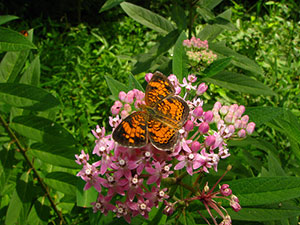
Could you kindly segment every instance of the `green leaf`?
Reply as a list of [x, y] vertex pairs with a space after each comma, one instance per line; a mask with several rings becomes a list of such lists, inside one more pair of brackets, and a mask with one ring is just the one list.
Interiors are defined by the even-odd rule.
[[200, 2], [202, 7], [206, 7], [211, 10], [221, 3], [223, 0], [204, 0]]
[[8, 52], [6, 53], [3, 58], [0, 64], [0, 82], [13, 82], [16, 78], [19, 73], [23, 67], [26, 60], [29, 54], [29, 50], [22, 50], [24, 51]]
[[79, 179], [75, 176], [71, 174], [64, 172], [53, 172], [47, 174], [44, 180], [46, 184], [50, 186], [52, 188], [65, 194], [72, 195], [76, 195], [77, 188], [76, 187], [77, 179]]
[[59, 105], [59, 101], [52, 95], [43, 89], [33, 86], [25, 84], [11, 83], [0, 83], [0, 101], [2, 101], [9, 105], [14, 106], [20, 108], [32, 110], [37, 111], [43, 111], [54, 107]]
[[19, 33], [6, 28], [0, 27], [0, 52], [7, 51], [16, 51], [30, 49], [36, 49], [35, 45], [26, 38], [26, 37]]
[[201, 6], [196, 8], [197, 13], [199, 13], [203, 18], [206, 22], [213, 20], [215, 17], [215, 16], [210, 9], [206, 7]]
[[38, 86], [39, 85], [40, 77], [40, 61], [39, 56], [36, 56], [22, 76], [20, 80], [20, 83], [26, 84], [30, 84], [34, 86]]
[[186, 15], [184, 10], [180, 5], [175, 3], [172, 7], [172, 18], [173, 20], [176, 24], [178, 28], [178, 30], [185, 30], [187, 27], [187, 20]]
[[4, 196], [7, 188], [10, 182], [10, 179], [13, 173], [13, 168], [15, 164], [14, 160], [14, 156], [15, 152], [7, 149], [5, 147], [1, 148], [0, 146], [0, 156], [1, 154], [0, 161], [0, 196]]
[[60, 146], [64, 146], [71, 145], [75, 144], [75, 140], [71, 134], [61, 126], [52, 121], [45, 118], [31, 115], [27, 116], [21, 116], [15, 117], [10, 125], [10, 127], [16, 131], [20, 134], [26, 137], [30, 138], [39, 142], [44, 143], [51, 145], [56, 144], [54, 145]]
[[214, 25], [207, 24], [201, 31], [201, 32], [196, 36], [202, 40], [208, 40], [210, 46], [212, 44], [211, 42], [220, 34], [224, 31], [224, 29], [218, 26]]
[[209, 44], [209, 48], [219, 55], [223, 55], [225, 57], [233, 57], [232, 64], [234, 64], [236, 66], [249, 71], [255, 74], [258, 74], [263, 75], [263, 71], [256, 63], [245, 56], [242, 55], [237, 53], [231, 49], [225, 46], [223, 42], [219, 42], [217, 43], [211, 43]]
[[128, 86], [116, 80], [110, 76], [105, 76], [106, 81], [109, 88], [111, 92], [113, 97], [115, 98], [113, 99], [118, 99], [119, 93], [121, 91], [128, 92], [130, 90]]
[[99, 193], [97, 191], [95, 188], [91, 188], [87, 190], [83, 190], [86, 183], [86, 182], [81, 179], [78, 179], [77, 186], [76, 198], [77, 200], [77, 206], [82, 207], [92, 207], [91, 203], [96, 201]]
[[277, 157], [270, 151], [269, 150], [268, 159], [268, 167], [270, 176], [286, 176], [286, 174], [282, 167], [278, 158], [279, 157]]
[[140, 54], [135, 57], [137, 61], [137, 62], [132, 70], [133, 75], [134, 74], [138, 74], [142, 72], [148, 71], [151, 67], [152, 70], [154, 68], [156, 63], [160, 60], [159, 56], [168, 51], [175, 43], [179, 35], [179, 31], [177, 29], [172, 31], [169, 34], [164, 37], [160, 39], [158, 43], [150, 49], [148, 53], [144, 53]]
[[50, 216], [51, 208], [45, 205], [44, 197], [41, 197], [35, 201], [33, 207], [32, 207], [27, 219], [27, 225], [47, 225]]
[[232, 57], [230, 57], [226, 58], [218, 59], [212, 63], [209, 67], [204, 70], [205, 77], [209, 77], [213, 76], [222, 71], [231, 63]]
[[131, 3], [126, 2], [122, 2], [121, 5], [122, 8], [127, 14], [129, 16], [138, 22], [150, 28], [163, 34], [166, 34], [170, 32], [175, 29], [171, 22], [159, 15], [149, 10]]
[[183, 45], [183, 41], [188, 38], [186, 36], [186, 35], [184, 31], [182, 31], [175, 44], [174, 48], [172, 64], [172, 70], [173, 74], [175, 74], [179, 80], [180, 81], [182, 81], [183, 77], [187, 76], [188, 71], [187, 68], [187, 58], [185, 50]]
[[128, 79], [128, 81], [129, 85], [128, 85], [130, 89], [137, 89], [144, 92], [144, 90], [142, 86], [135, 78], [132, 74], [129, 74]]
[[233, 220], [250, 221], [270, 221], [279, 220], [285, 218], [295, 217], [300, 215], [300, 208], [289, 209], [271, 208], [249, 208], [243, 207], [241, 211], [237, 212], [235, 212], [231, 209], [227, 209], [229, 214]]
[[231, 9], [230, 8], [228, 9], [222, 13], [218, 15], [214, 20], [213, 18], [213, 23], [218, 26], [225, 29], [232, 31], [237, 31], [237, 28], [230, 22], [232, 13]]
[[19, 18], [19, 17], [12, 15], [4, 15], [0, 16], [0, 25], [4, 24], [8, 22]]
[[257, 177], [253, 178], [240, 179], [232, 181], [227, 181], [234, 194], [238, 196], [241, 205], [245, 207], [246, 206], [262, 205], [276, 203], [287, 200], [299, 197], [300, 195], [300, 177]]
[[285, 111], [285, 109], [277, 107], [268, 107], [261, 106], [257, 107], [246, 107], [246, 109], [245, 114], [249, 115], [251, 121], [255, 122], [256, 126], [259, 126], [270, 121], [274, 119], [282, 116]]
[[108, 10], [118, 5], [124, 1], [126, 0], [107, 0], [103, 5], [100, 10], [99, 13], [100, 11], [100, 13]]
[[33, 196], [33, 185], [31, 181], [29, 181], [29, 175], [26, 171], [26, 173], [23, 173], [19, 180], [18, 178], [17, 181], [17, 185], [15, 190], [11, 198], [7, 211], [5, 220], [5, 224], [8, 225], [22, 224], [22, 221], [26, 221], [28, 213], [30, 209], [31, 204], [31, 200]]
[[204, 78], [203, 80], [220, 86], [226, 88], [230, 90], [236, 91], [249, 94], [260, 95], [276, 95], [276, 93], [262, 83], [246, 76], [238, 73], [227, 71], [223, 71], [223, 72], [208, 78]]
[[69, 147], [63, 146], [58, 146], [54, 144], [53, 145], [38, 143], [34, 143], [34, 144], [30, 146], [30, 150], [27, 152], [29, 153], [35, 157], [43, 161], [52, 165], [69, 168], [80, 168], [82, 167], [75, 162], [75, 154], [77, 153], [77, 149]]

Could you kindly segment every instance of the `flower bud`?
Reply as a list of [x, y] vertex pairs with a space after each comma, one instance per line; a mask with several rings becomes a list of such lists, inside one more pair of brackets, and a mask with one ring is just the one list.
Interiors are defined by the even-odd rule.
[[222, 106], [220, 109], [220, 114], [222, 115], [226, 115], [228, 113], [229, 107], [230, 106]]
[[197, 141], [193, 141], [191, 145], [191, 147], [190, 147], [193, 152], [198, 152], [196, 151], [200, 150], [201, 144]]
[[230, 123], [231, 123], [233, 118], [233, 114], [234, 113], [230, 112], [225, 116], [225, 119], [224, 117], [225, 122]]
[[191, 81], [189, 82], [194, 83], [197, 79], [197, 78], [194, 74], [190, 74], [189, 76], [188, 74], [188, 81]]
[[220, 102], [217, 102], [215, 103], [213, 108], [219, 110], [222, 106]]
[[201, 83], [197, 88], [196, 93], [197, 95], [201, 95], [206, 92], [206, 91], [208, 88], [208, 87], [205, 83]]
[[126, 110], [122, 110], [121, 113], [121, 118], [123, 118], [123, 119], [127, 117], [129, 114]]
[[145, 76], [146, 83], [147, 82], [149, 82], [153, 76], [153, 74], [151, 73], [147, 73]]
[[199, 127], [199, 130], [201, 134], [204, 134], [208, 132], [209, 128], [209, 124], [205, 122], [202, 122]]
[[242, 129], [238, 131], [238, 137], [243, 138], [246, 136], [246, 131], [243, 129]]
[[125, 101], [126, 93], [124, 91], [120, 91], [122, 92], [119, 92], [119, 98], [121, 101]]
[[230, 189], [228, 184], [223, 184], [220, 189], [221, 194], [224, 196], [230, 196], [232, 194], [232, 190]]
[[249, 116], [248, 115], [244, 115], [241, 119], [242, 121], [248, 123], [249, 119]]
[[235, 212], [237, 212], [241, 210], [241, 208], [240, 204], [234, 201], [230, 201], [230, 205]]
[[164, 201], [165, 206], [166, 205], [163, 211], [164, 214], [168, 216], [171, 216], [173, 214], [174, 210], [174, 205], [173, 204], [168, 202], [165, 200]]
[[204, 144], [205, 142], [205, 146], [211, 146], [215, 144], [216, 138], [214, 135], [209, 135], [211, 136], [206, 137]]
[[205, 122], [210, 123], [212, 120], [214, 116], [212, 111], [207, 111], [206, 113], [205, 111], [203, 118]]
[[249, 122], [251, 123], [248, 123], [246, 130], [248, 134], [252, 134], [255, 128], [255, 125], [257, 125], [253, 122]]
[[196, 107], [193, 111], [194, 116], [198, 117], [202, 116], [203, 112], [203, 110], [201, 106], [197, 106], [199, 107]]
[[236, 129], [240, 129], [242, 126], [242, 121], [240, 120], [236, 120], [234, 124], [234, 125]]
[[194, 123], [190, 120], [189, 120], [185, 123], [184, 127], [186, 131], [190, 131], [193, 130], [194, 126]]

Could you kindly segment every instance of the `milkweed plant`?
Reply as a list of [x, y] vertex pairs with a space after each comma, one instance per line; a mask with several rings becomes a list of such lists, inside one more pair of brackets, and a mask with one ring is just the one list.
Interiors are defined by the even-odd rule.
[[[193, 74], [203, 70], [217, 59], [217, 55], [208, 49], [208, 41], [193, 37], [190, 39], [184, 40], [182, 44], [190, 63], [191, 74], [180, 81], [175, 74], [168, 75], [168, 79], [174, 87], [176, 95], [180, 95], [187, 103], [190, 109], [188, 120], [179, 131], [179, 140], [173, 149], [169, 151], [162, 151], [156, 148], [149, 142], [146, 146], [139, 148], [129, 148], [120, 145], [112, 139], [111, 132], [119, 125], [121, 121], [133, 112], [140, 110], [140, 105], [144, 103], [145, 93], [137, 89], [119, 93], [119, 100], [115, 101], [111, 108], [112, 116], [109, 117], [109, 128], [97, 126], [92, 130], [95, 140], [95, 145], [92, 154], [98, 159], [92, 162], [89, 155], [82, 150], [80, 155], [76, 155], [76, 162], [83, 167], [77, 175], [86, 182], [84, 190], [92, 188], [97, 190], [98, 196], [92, 204], [94, 213], [100, 212], [106, 215], [111, 211], [117, 217], [123, 217], [129, 224], [134, 216], [140, 215], [147, 219], [152, 208], [159, 208], [170, 218], [178, 218], [183, 211], [192, 207], [207, 224], [224, 225], [232, 224], [231, 216], [224, 205], [230, 205], [233, 210], [237, 212], [242, 209], [238, 198], [227, 183], [220, 184], [221, 180], [231, 168], [229, 164], [226, 170], [214, 184], [205, 180], [213, 169], [217, 173], [219, 162], [225, 160], [231, 156], [230, 148], [226, 145], [229, 139], [242, 139], [252, 134], [255, 128], [255, 123], [249, 121], [249, 115], [244, 115], [245, 107], [237, 104], [229, 105], [223, 105], [219, 102], [215, 102], [211, 110], [204, 110], [204, 101], [203, 94], [208, 90], [208, 84], [196, 81], [200, 78]], [[148, 72], [145, 76], [145, 80], [149, 82], [153, 74]], [[185, 190], [187, 194], [183, 194], [182, 190]], [[184, 179], [189, 176], [193, 179]]]

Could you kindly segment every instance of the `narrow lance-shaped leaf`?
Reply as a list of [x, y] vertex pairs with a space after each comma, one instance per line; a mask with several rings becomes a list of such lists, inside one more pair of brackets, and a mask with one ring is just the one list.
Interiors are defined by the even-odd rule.
[[22, 76], [19, 83], [30, 84], [34, 86], [38, 86], [39, 85], [40, 77], [40, 61], [39, 56], [36, 56]]
[[187, 68], [187, 58], [185, 50], [183, 45], [183, 41], [186, 39], [187, 39], [185, 32], [183, 31], [178, 38], [175, 44], [174, 49], [173, 56], [172, 67], [173, 73], [177, 76], [180, 81], [182, 81], [183, 77], [187, 76], [188, 71]]
[[114, 99], [118, 99], [119, 92], [122, 91], [126, 92], [129, 91], [129, 87], [122, 83], [116, 80], [110, 76], [105, 76], [106, 81], [109, 88], [111, 92]]
[[282, 116], [285, 110], [285, 109], [277, 107], [266, 107], [261, 106], [257, 107], [247, 107], [245, 113], [246, 114], [250, 116], [251, 121], [255, 122], [257, 126], [261, 126], [260, 125], [268, 122], [271, 121], [271, 120]]
[[6, 28], [0, 27], [0, 52], [7, 51], [16, 51], [30, 49], [36, 49], [35, 45], [26, 38], [26, 37], [19, 33]]
[[163, 17], [149, 10], [139, 6], [126, 2], [122, 2], [121, 5], [122, 9], [132, 18], [138, 22], [152, 29], [161, 33], [166, 34], [173, 30], [175, 28], [170, 21], [169, 21]]
[[100, 13], [108, 10], [118, 5], [122, 2], [126, 0], [107, 0], [103, 5], [100, 10], [99, 13], [100, 11]]
[[77, 186], [77, 190], [76, 194], [77, 198], [77, 206], [84, 207], [92, 207], [91, 203], [96, 201], [97, 197], [98, 197], [98, 193], [95, 188], [91, 188], [87, 190], [84, 191], [84, 187], [86, 183], [86, 182], [81, 179], [78, 178]]
[[77, 180], [78, 178], [75, 176], [71, 174], [64, 172], [53, 172], [48, 174], [47, 174], [44, 180], [46, 184], [56, 190], [69, 195], [76, 195], [76, 190], [77, 190], [76, 186]]
[[262, 83], [246, 76], [241, 74], [240, 74], [233, 72], [225, 71], [218, 74], [208, 78], [204, 78], [203, 80], [220, 86], [226, 88], [230, 90], [237, 91], [244, 93], [252, 94], [257, 95], [276, 95], [276, 93]]
[[220, 72], [221, 72], [229, 65], [230, 65], [232, 58], [230, 57], [226, 58], [224, 58], [215, 60], [210, 66], [203, 71], [203, 72], [205, 75], [205, 77], [210, 77], [215, 75]]
[[54, 107], [59, 105], [59, 101], [52, 95], [43, 89], [33, 86], [25, 84], [11, 83], [0, 83], [0, 101], [2, 101], [9, 105], [21, 108], [37, 111], [43, 111]]
[[48, 144], [53, 145], [54, 143], [58, 146], [64, 146], [71, 145], [75, 144], [75, 140], [71, 134], [65, 129], [61, 126], [52, 121], [42, 117], [33, 116], [32, 114], [28, 116], [21, 116], [15, 117], [10, 125], [10, 127], [20, 134], [26, 137], [30, 138], [39, 142]]
[[1, 15], [0, 18], [0, 25], [4, 24], [8, 22], [19, 18], [19, 17], [12, 15]]
[[129, 74], [128, 79], [128, 83], [129, 83], [128, 85], [130, 89], [137, 89], [144, 92], [144, 90], [141, 84], [137, 81], [133, 75]]

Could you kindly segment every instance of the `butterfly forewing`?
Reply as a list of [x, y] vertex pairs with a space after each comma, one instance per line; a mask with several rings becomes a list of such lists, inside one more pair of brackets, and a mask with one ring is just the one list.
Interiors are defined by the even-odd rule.
[[175, 93], [174, 87], [173, 86], [166, 76], [159, 72], [155, 72], [152, 78], [149, 82], [146, 88], [145, 97], [145, 101], [146, 105], [150, 107], [154, 107], [158, 101], [159, 101]]
[[146, 145], [148, 141], [147, 119], [147, 114], [143, 111], [139, 111], [131, 114], [124, 119], [122, 121], [115, 129], [112, 135], [113, 139], [118, 142], [121, 146], [130, 147], [142, 147]]

